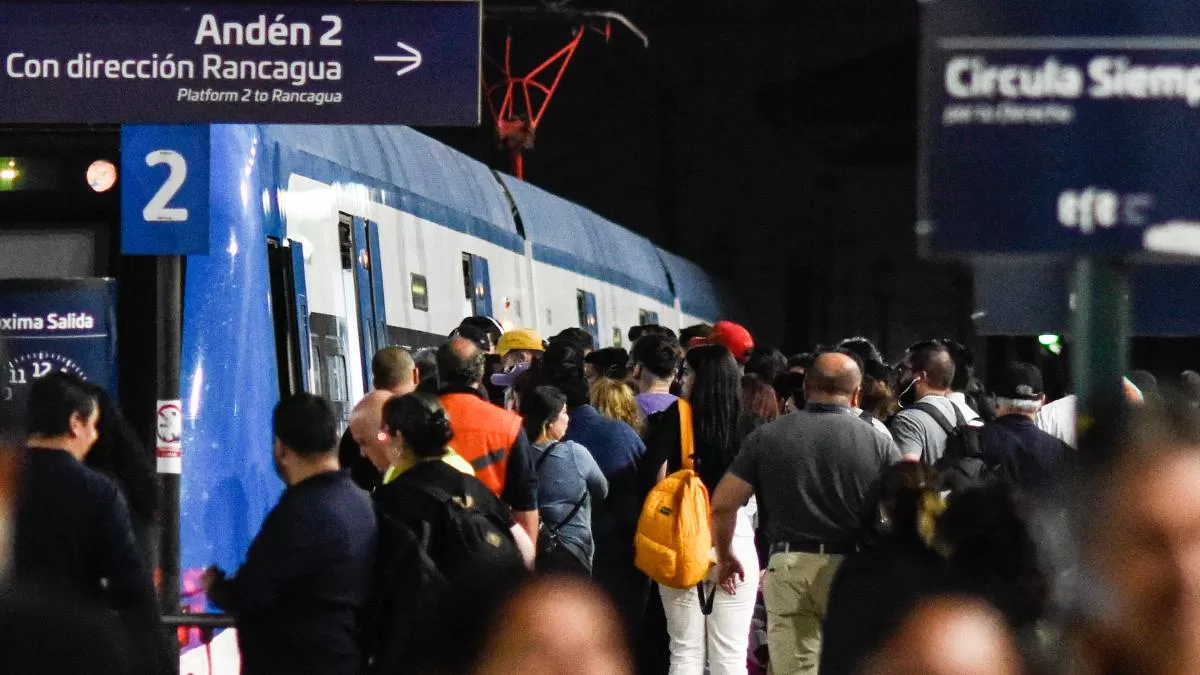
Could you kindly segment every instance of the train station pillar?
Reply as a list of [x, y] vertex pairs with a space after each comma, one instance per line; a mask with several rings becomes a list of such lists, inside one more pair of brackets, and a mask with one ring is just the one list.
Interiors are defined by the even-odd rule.
[[1131, 307], [1129, 266], [1117, 260], [1084, 256], [1074, 262], [1071, 289], [1071, 368], [1072, 390], [1079, 396], [1078, 421], [1081, 433], [1090, 426], [1097, 406], [1101, 401], [1120, 394], [1121, 380], [1126, 370], [1130, 340]]

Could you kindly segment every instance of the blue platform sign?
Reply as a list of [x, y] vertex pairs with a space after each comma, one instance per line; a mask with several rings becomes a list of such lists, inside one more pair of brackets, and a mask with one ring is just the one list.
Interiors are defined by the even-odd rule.
[[0, 5], [0, 123], [206, 123], [229, 122], [448, 125], [479, 124], [481, 7], [478, 0], [414, 0], [331, 4], [228, 4], [140, 2], [32, 2]]
[[115, 281], [111, 279], [89, 278], [82, 279], [0, 280], [0, 341], [5, 360], [0, 370], [0, 401], [20, 416], [30, 387], [34, 381], [53, 372], [67, 372], [100, 386], [116, 397], [116, 378]]
[[1192, 3], [1115, 0], [934, 0], [924, 4], [923, 21], [920, 208], [918, 231], [927, 250], [935, 254], [1060, 254], [1101, 253], [1141, 261], [1162, 261], [1200, 253], [1200, 14]]
[[173, 255], [206, 254], [209, 248], [210, 177], [209, 172], [210, 138], [208, 125], [159, 126], [155, 125], [124, 125], [121, 131], [121, 252], [127, 255]]

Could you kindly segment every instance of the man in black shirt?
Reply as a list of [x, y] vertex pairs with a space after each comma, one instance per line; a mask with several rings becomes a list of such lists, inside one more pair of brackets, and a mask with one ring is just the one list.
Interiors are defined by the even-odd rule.
[[210, 602], [236, 616], [244, 674], [336, 675], [360, 673], [363, 664], [360, 619], [375, 554], [376, 532], [374, 512], [368, 496], [339, 468], [334, 410], [326, 399], [301, 393], [278, 404], [274, 416], [274, 458], [277, 471], [288, 486], [276, 507], [269, 513], [236, 576], [227, 579], [220, 569], [209, 568], [203, 582]]
[[34, 381], [29, 394], [27, 425], [28, 435], [19, 482], [20, 486], [16, 512], [15, 575], [19, 585], [61, 595], [64, 600], [100, 604], [142, 619], [157, 617], [152, 577], [136, 543], [129, 512], [116, 485], [109, 478], [81, 463], [97, 439], [97, 424], [100, 413], [96, 398], [81, 379], [65, 373], [54, 373]]

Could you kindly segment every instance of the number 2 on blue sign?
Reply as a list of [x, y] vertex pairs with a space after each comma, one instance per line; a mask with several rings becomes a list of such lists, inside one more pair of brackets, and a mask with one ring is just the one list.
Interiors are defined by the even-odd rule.
[[188, 218], [188, 209], [179, 207], [169, 207], [170, 200], [176, 195], [183, 186], [187, 176], [187, 162], [181, 154], [173, 150], [159, 149], [150, 152], [145, 157], [146, 166], [152, 167], [165, 163], [169, 170], [168, 176], [163, 184], [143, 209], [143, 219], [148, 222], [185, 222]]

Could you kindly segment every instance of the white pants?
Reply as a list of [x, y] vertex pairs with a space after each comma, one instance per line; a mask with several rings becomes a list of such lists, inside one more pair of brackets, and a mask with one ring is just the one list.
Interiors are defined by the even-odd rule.
[[706, 649], [711, 675], [746, 675], [750, 628], [757, 594], [759, 565], [750, 518], [744, 508], [739, 510], [733, 543], [734, 552], [744, 568], [745, 576], [732, 596], [715, 586], [715, 568], [701, 585], [706, 597], [715, 592], [711, 614], [706, 617], [702, 611], [697, 590], [659, 587], [670, 638], [670, 675], [703, 675], [705, 671]]

